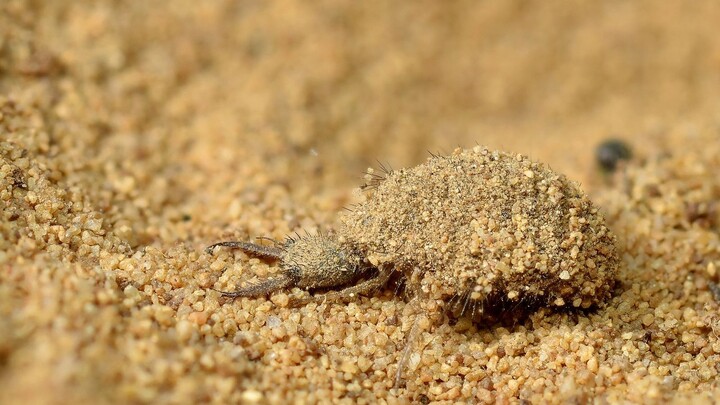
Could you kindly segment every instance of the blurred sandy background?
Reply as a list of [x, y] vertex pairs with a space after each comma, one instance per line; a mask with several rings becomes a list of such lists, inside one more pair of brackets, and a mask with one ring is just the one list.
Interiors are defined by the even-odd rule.
[[[358, 402], [470, 402], [665, 401], [691, 395], [707, 398], [717, 383], [720, 347], [710, 325], [717, 308], [712, 293], [718, 249], [714, 202], [720, 193], [715, 177], [720, 108], [720, 4], [713, 1], [565, 1], [271, 2], [249, 1], [3, 1], [0, 5], [0, 319], [0, 403]], [[402, 315], [403, 304], [389, 292], [354, 304], [288, 309], [284, 293], [268, 299], [225, 301], [209, 288], [233, 288], [239, 281], [267, 275], [276, 268], [231, 251], [205, 256], [202, 247], [224, 238], [282, 237], [291, 232], [332, 228], [337, 212], [352, 201], [365, 169], [379, 160], [400, 168], [421, 163], [429, 151], [445, 153], [476, 143], [526, 154], [581, 183], [606, 211], [625, 251], [624, 288], [607, 308], [591, 314], [543, 314], [517, 329], [459, 323], [428, 332], [426, 350], [410, 368], [406, 387], [392, 390], [392, 377], [408, 326]], [[674, 184], [671, 190], [623, 195], [621, 183], [601, 178], [592, 161], [595, 144], [610, 136], [627, 140], [636, 150], [635, 184]], [[657, 221], [656, 214], [683, 217], [692, 234], [677, 234], [677, 223]], [[698, 200], [664, 204], [688, 191]], [[641, 166], [656, 156], [674, 156], [673, 160]], [[678, 281], [685, 294], [660, 284]], [[645, 239], [631, 233], [647, 224]], [[707, 221], [698, 225], [688, 205]], [[687, 254], [688, 261], [657, 262]], [[648, 269], [670, 272], [651, 276]]]

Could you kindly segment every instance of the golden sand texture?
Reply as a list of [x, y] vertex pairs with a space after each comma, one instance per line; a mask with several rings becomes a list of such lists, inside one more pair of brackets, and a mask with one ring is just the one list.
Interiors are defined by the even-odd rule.
[[[608, 2], [312, 2], [174, 1], [171, 6], [145, 2], [7, 0], [0, 8], [0, 403], [453, 403], [533, 403], [604, 402], [663, 403], [716, 398], [720, 352], [717, 290], [719, 258], [718, 213], [720, 44], [716, 34], [720, 11], [715, 1]], [[266, 236], [280, 240], [295, 231], [337, 228], [341, 209], [359, 200], [351, 191], [361, 183], [359, 175], [378, 158], [398, 168], [415, 166], [426, 158], [427, 150], [444, 152], [477, 144], [524, 154], [583, 184], [618, 238], [620, 265], [615, 295], [594, 311], [556, 311], [544, 307], [516, 325], [476, 324], [465, 318], [433, 324], [422, 318], [416, 350], [409, 355], [402, 387], [393, 389], [395, 371], [413, 323], [408, 304], [390, 288], [348, 304], [323, 303], [289, 308], [295, 289], [262, 298], [228, 300], [215, 291], [274, 276], [276, 266], [226, 249], [209, 256], [202, 249], [219, 240]], [[610, 180], [597, 175], [592, 158], [594, 144], [610, 135], [628, 138], [639, 156]], [[423, 310], [438, 313], [428, 302]]]

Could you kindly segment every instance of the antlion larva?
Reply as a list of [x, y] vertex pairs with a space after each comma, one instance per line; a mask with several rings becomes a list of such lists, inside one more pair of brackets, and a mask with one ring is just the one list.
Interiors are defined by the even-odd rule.
[[[209, 247], [209, 252], [216, 246], [236, 247], [252, 254], [279, 259], [282, 271], [280, 276], [223, 295], [233, 297], [253, 297], [295, 286], [306, 289], [343, 287], [339, 290], [299, 300], [303, 302], [328, 300], [349, 301], [385, 285], [393, 273], [405, 280], [406, 290], [420, 315], [423, 302], [439, 303], [446, 311], [481, 322], [516, 317], [542, 306], [587, 308], [608, 298], [614, 285], [618, 262], [614, 238], [597, 209], [577, 185], [546, 167], [523, 156], [476, 147], [468, 150], [457, 149], [449, 156], [431, 156], [425, 163], [409, 169], [386, 170], [381, 175], [368, 170], [365, 199], [341, 216], [342, 225], [334, 236], [319, 235], [288, 239], [273, 246], [262, 246], [245, 242], [222, 242]], [[403, 364], [398, 367], [398, 379]]]

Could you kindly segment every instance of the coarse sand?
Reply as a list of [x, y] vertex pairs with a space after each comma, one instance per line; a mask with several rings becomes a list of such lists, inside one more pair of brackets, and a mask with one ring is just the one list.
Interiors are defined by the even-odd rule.
[[[720, 97], [719, 3], [712, 1], [562, 1], [336, 2], [175, 1], [170, 4], [151, 2], [5, 0], [0, 7], [0, 403], [536, 403], [711, 403], [720, 396], [720, 286]], [[397, 389], [392, 384], [412, 323], [409, 304], [391, 287], [349, 303], [313, 303], [294, 309], [288, 304], [298, 290], [274, 293], [267, 298], [226, 298], [216, 292], [276, 275], [278, 266], [228, 249], [205, 254], [204, 247], [221, 240], [252, 240], [259, 235], [280, 240], [294, 232], [338, 230], [342, 209], [358, 202], [365, 168], [388, 162], [396, 169], [417, 166], [432, 152], [447, 155], [457, 146], [472, 148], [475, 144], [526, 155], [581, 184], [616, 236], [620, 265], [612, 295], [596, 308], [567, 310], [543, 307], [515, 324], [482, 323], [460, 318], [423, 326]], [[611, 174], [600, 173], [593, 159], [595, 145], [609, 137], [627, 140], [635, 157]]]

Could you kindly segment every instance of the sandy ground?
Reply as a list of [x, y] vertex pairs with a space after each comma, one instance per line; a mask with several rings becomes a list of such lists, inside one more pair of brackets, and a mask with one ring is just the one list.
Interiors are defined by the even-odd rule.
[[[718, 398], [719, 341], [720, 193], [720, 41], [717, 35], [720, 7], [715, 1], [601, 1], [304, 2], [206, 1], [142, 2], [5, 0], [0, 7], [0, 403], [528, 403], [661, 403]], [[444, 321], [423, 332], [408, 362], [402, 386], [393, 388], [393, 380], [411, 323], [405, 302], [391, 288], [349, 304], [310, 304], [299, 309], [286, 306], [293, 291], [256, 299], [225, 300], [214, 289], [227, 289], [277, 272], [277, 266], [235, 252], [203, 253], [203, 247], [222, 239], [282, 238], [289, 233], [336, 228], [338, 212], [355, 201], [365, 168], [387, 162], [396, 168], [418, 165], [432, 152], [445, 153], [477, 144], [525, 154], [578, 181], [602, 210], [616, 235], [622, 260], [618, 287], [610, 300], [593, 311], [539, 311], [515, 325], [474, 324], [466, 319]], [[592, 158], [595, 144], [612, 135], [633, 145], [636, 157], [612, 177], [599, 175]]]

